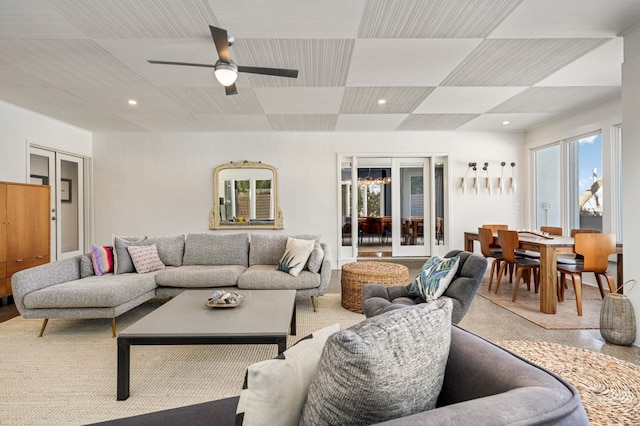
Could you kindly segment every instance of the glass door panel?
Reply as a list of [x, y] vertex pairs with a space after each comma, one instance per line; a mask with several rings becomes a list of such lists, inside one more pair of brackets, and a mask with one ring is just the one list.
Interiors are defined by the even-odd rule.
[[56, 153], [57, 175], [57, 234], [58, 238], [57, 249], [57, 259], [67, 258], [84, 253], [84, 183], [83, 179], [84, 171], [82, 158]]
[[393, 256], [430, 256], [432, 215], [429, 200], [431, 200], [430, 191], [430, 180], [428, 170], [429, 159], [425, 158], [395, 158], [393, 162], [392, 177], [392, 197], [393, 211], [400, 213], [392, 216], [393, 242]]
[[51, 216], [51, 238], [50, 257], [52, 261], [56, 259], [57, 222], [56, 207], [56, 179], [55, 154], [54, 152], [31, 147], [29, 158], [29, 182], [33, 184], [47, 185], [51, 186], [50, 196]]

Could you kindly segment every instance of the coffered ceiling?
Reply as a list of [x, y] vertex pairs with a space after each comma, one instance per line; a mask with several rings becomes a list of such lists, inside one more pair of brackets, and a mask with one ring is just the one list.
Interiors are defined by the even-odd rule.
[[[120, 131], [196, 132], [209, 131], [378, 131], [463, 130], [524, 131], [555, 117], [620, 96], [623, 51], [622, 34], [640, 23], [640, 0], [133, 0], [0, 0], [0, 99], [94, 132]], [[300, 69], [297, 80], [241, 73], [237, 81], [238, 95], [228, 96], [208, 68], [148, 64], [147, 59], [214, 64], [217, 56], [208, 25], [223, 27], [236, 38], [230, 55], [237, 64]], [[138, 101], [136, 106], [128, 105], [129, 98]]]

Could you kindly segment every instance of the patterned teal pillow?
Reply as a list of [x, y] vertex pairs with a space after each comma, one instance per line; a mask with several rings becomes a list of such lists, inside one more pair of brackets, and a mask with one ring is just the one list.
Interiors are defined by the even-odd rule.
[[453, 278], [457, 270], [460, 258], [457, 256], [443, 259], [435, 256], [428, 259], [422, 267], [410, 287], [408, 292], [412, 296], [418, 296], [427, 301], [434, 300], [440, 297], [446, 290]]

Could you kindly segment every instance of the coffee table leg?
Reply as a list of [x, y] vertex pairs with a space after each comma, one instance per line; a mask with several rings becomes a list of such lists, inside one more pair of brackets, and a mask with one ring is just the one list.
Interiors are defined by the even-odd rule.
[[278, 351], [278, 355], [282, 354], [286, 349], [286, 337], [282, 337], [277, 339]]
[[118, 347], [117, 370], [117, 400], [125, 400], [129, 397], [130, 389], [130, 345], [127, 339], [118, 337], [117, 342]]
[[290, 334], [292, 335], [296, 335], [296, 300], [294, 299], [293, 313], [292, 314], [291, 327]]

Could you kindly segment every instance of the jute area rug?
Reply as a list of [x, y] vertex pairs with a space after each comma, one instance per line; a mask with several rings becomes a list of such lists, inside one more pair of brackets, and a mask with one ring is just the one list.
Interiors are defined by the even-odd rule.
[[553, 343], [529, 341], [501, 341], [500, 345], [562, 377], [577, 388], [590, 421], [592, 425], [640, 425], [640, 367], [604, 354], [578, 348]]
[[[131, 397], [125, 401], [116, 401], [116, 379], [117, 343], [111, 336], [110, 320], [51, 320], [42, 339], [37, 337], [42, 320], [26, 320], [19, 317], [0, 324], [0, 425], [67, 425], [84, 424], [183, 406], [240, 394], [246, 368], [250, 364], [275, 357], [277, 353], [276, 345], [256, 345], [134, 346], [131, 350]], [[318, 329], [338, 322], [343, 329], [363, 320], [364, 315], [354, 313], [340, 307], [340, 295], [330, 294], [319, 298], [319, 312], [314, 314], [309, 298], [297, 299], [297, 336], [289, 336], [288, 345]], [[117, 324], [119, 331], [159, 306], [164, 300], [152, 300], [118, 318]]]
[[486, 275], [477, 294], [487, 299], [499, 306], [532, 322], [546, 329], [599, 329], [600, 309], [602, 301], [598, 288], [588, 285], [583, 285], [583, 315], [578, 317], [574, 292], [571, 286], [565, 291], [565, 298], [563, 302], [557, 302], [557, 314], [547, 314], [540, 312], [540, 296], [533, 291], [533, 284], [528, 292], [526, 285], [521, 281], [516, 301], [512, 303], [513, 285], [503, 278], [497, 294], [495, 292], [495, 281], [490, 292], [488, 290], [488, 275]]

